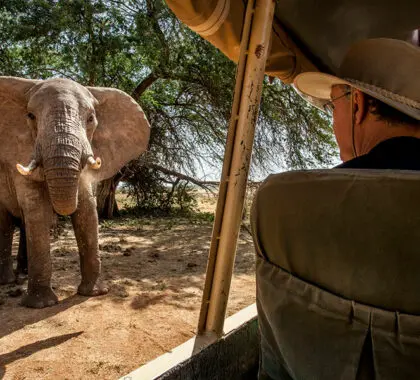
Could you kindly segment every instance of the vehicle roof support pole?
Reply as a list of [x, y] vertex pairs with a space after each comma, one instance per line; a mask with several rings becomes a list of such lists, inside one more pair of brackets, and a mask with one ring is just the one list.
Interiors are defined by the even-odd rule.
[[205, 283], [198, 327], [198, 334], [207, 336], [214, 339], [222, 335], [236, 251], [237, 243], [242, 217], [248, 175], [256, 125], [262, 90], [266, 61], [269, 49], [275, 4], [275, 0], [248, 0], [241, 40], [240, 53], [236, 76], [236, 83], [220, 184], [218, 201], [212, 235]]

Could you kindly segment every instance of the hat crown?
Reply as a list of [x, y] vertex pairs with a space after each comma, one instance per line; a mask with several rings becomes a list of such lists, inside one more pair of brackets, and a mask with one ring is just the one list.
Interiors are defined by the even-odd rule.
[[339, 73], [339, 77], [353, 82], [358, 82], [381, 89], [407, 99], [412, 106], [417, 102], [420, 108], [420, 48], [404, 41], [384, 38], [379, 38], [360, 41], [352, 46], [346, 55], [340, 67]]
[[383, 38], [360, 41], [352, 45], [342, 62], [337, 76], [318, 72], [305, 72], [298, 75], [294, 81], [295, 88], [312, 104], [322, 109], [319, 104], [323, 105], [331, 96], [331, 90], [333, 86], [342, 84], [349, 85], [381, 101], [411, 117], [420, 121], [420, 48], [405, 41]]

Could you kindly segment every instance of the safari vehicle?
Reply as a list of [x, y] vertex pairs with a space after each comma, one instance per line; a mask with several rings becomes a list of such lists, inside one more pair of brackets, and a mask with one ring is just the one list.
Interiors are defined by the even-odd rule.
[[[345, 1], [261, 0], [166, 0], [169, 6], [181, 21], [210, 42], [237, 64], [236, 84], [221, 180], [197, 335], [193, 339], [127, 375], [124, 379], [234, 379], [257, 378], [259, 362], [273, 367], [282, 337], [275, 328], [280, 323], [291, 325], [290, 334], [301, 328], [309, 339], [297, 342], [303, 349], [292, 360], [303, 368], [294, 378], [313, 379], [310, 369], [319, 374], [323, 371], [314, 358], [329, 355], [331, 366], [347, 366], [341, 372], [344, 379], [379, 378], [402, 378], [409, 365], [404, 358], [420, 354], [420, 313], [418, 269], [420, 262], [418, 251], [420, 219], [420, 182], [417, 174], [386, 171], [306, 171], [271, 177], [261, 188], [254, 203], [254, 230], [257, 249], [257, 301], [260, 326], [257, 326], [257, 309], [255, 303], [225, 321], [226, 309], [261, 93], [264, 75], [274, 76], [289, 84], [300, 72], [317, 70], [335, 74], [347, 48], [355, 41], [375, 37], [387, 37], [405, 40], [419, 46], [420, 2], [416, 0], [384, 1], [362, 0]], [[327, 313], [333, 303], [341, 316], [328, 326], [310, 310], [299, 310], [300, 304], [284, 290], [292, 283], [300, 296], [313, 300], [313, 308]], [[282, 239], [291, 237], [302, 240], [302, 251], [288, 261], [282, 255]], [[334, 345], [323, 344], [316, 332], [322, 329], [336, 338]], [[282, 321], [276, 319], [276, 309], [286, 302], [291, 310]], [[328, 243], [329, 234], [335, 234], [341, 250], [336, 249]], [[369, 348], [370, 355], [361, 364], [361, 351]], [[366, 241], [357, 234], [361, 230], [370, 232]], [[349, 293], [342, 290], [342, 284], [351, 284]], [[323, 265], [325, 277], [315, 278]], [[289, 375], [278, 373], [278, 378], [290, 379]], [[258, 377], [270, 378], [261, 370]]]

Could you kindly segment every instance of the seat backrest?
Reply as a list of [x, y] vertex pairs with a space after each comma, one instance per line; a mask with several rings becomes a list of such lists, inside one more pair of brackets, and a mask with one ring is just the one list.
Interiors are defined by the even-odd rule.
[[294, 171], [270, 176], [260, 187], [254, 201], [252, 220], [258, 254], [270, 262], [303, 280], [344, 298], [383, 309], [399, 311], [412, 314], [420, 314], [420, 176], [419, 172], [380, 170], [331, 169], [333, 170]]

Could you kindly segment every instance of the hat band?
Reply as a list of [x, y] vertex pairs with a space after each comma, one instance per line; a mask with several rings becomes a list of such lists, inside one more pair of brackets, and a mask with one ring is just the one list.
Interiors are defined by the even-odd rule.
[[420, 111], [420, 102], [416, 101], [390, 91], [377, 86], [353, 79], [349, 78], [343, 78], [353, 84], [357, 86], [364, 87], [372, 92], [376, 92], [381, 95], [388, 98], [399, 102], [416, 109]]

